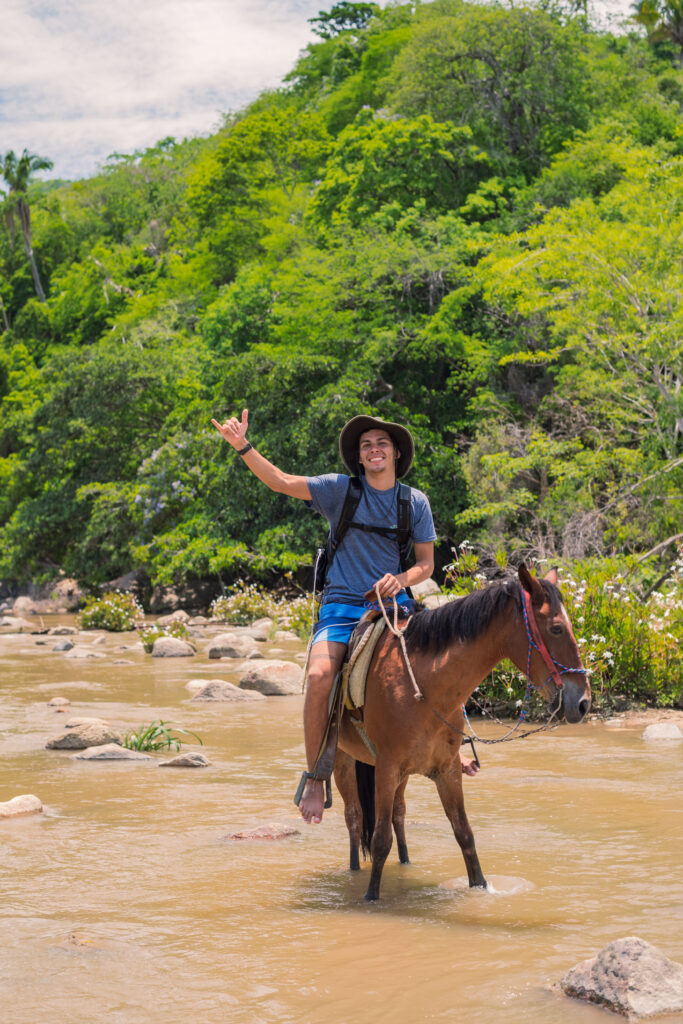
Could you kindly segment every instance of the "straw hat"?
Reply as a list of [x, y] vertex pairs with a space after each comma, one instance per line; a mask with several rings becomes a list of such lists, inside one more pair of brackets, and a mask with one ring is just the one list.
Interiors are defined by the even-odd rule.
[[368, 431], [375, 429], [385, 430], [393, 440], [400, 453], [396, 463], [396, 473], [397, 479], [405, 476], [411, 467], [414, 456], [414, 444], [412, 436], [408, 429], [402, 425], [366, 415], [358, 415], [347, 422], [340, 433], [339, 444], [341, 458], [348, 470], [354, 475], [358, 475], [359, 471], [358, 457], [360, 435]]

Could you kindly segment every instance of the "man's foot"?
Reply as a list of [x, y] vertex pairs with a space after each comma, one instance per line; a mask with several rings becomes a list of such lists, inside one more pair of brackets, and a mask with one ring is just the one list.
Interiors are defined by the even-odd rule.
[[322, 819], [324, 802], [323, 781], [315, 779], [308, 779], [301, 799], [299, 803], [299, 808], [304, 819], [309, 824], [319, 824]]
[[470, 776], [474, 776], [479, 772], [479, 767], [474, 759], [468, 757], [460, 750], [460, 756], [463, 774], [466, 774]]

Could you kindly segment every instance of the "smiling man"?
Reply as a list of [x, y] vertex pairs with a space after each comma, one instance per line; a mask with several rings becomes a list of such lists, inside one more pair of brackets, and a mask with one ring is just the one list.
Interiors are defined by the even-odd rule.
[[[360, 481], [360, 499], [327, 572], [318, 621], [315, 626], [308, 671], [304, 709], [305, 748], [309, 775], [298, 807], [307, 823], [320, 823], [323, 812], [323, 779], [316, 777], [316, 766], [327, 723], [329, 697], [337, 674], [343, 662], [350, 635], [368, 606], [364, 595], [376, 587], [383, 598], [395, 598], [400, 605], [411, 604], [406, 588], [428, 579], [433, 572], [435, 531], [428, 499], [421, 491], [409, 487], [410, 513], [410, 538], [414, 548], [415, 564], [405, 569], [398, 541], [399, 479], [407, 474], [413, 461], [414, 445], [410, 432], [403, 426], [365, 415], [352, 418], [341, 431], [339, 442], [341, 458], [349, 472]], [[244, 409], [241, 420], [211, 421], [227, 442], [237, 451], [251, 471], [272, 490], [303, 500], [327, 519], [333, 532], [337, 529], [349, 488], [350, 476], [336, 473], [310, 477], [287, 474], [269, 462], [247, 442], [248, 412]], [[463, 759], [463, 770], [472, 775], [476, 769], [471, 762]]]

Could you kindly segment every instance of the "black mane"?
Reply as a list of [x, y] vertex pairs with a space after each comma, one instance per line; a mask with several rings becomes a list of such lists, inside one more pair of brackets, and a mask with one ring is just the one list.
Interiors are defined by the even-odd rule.
[[[522, 588], [517, 578], [501, 583], [492, 584], [434, 609], [419, 608], [404, 630], [408, 651], [425, 650], [440, 653], [456, 640], [466, 642], [474, 639], [487, 629], [495, 617], [502, 613], [509, 601], [513, 600], [520, 615], [522, 607]], [[547, 580], [541, 578], [538, 582], [543, 586], [551, 608], [551, 614], [555, 614], [563, 602], [559, 590]]]

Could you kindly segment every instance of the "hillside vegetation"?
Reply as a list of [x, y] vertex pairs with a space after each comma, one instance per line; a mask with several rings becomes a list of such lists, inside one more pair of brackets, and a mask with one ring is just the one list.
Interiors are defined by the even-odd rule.
[[[418, 450], [409, 482], [431, 495], [443, 564], [466, 539], [488, 560], [630, 556], [644, 589], [666, 570], [683, 517], [683, 288], [683, 79], [674, 45], [633, 34], [611, 35], [560, 9], [437, 0], [421, 4], [336, 4], [280, 89], [264, 94], [207, 138], [164, 140], [146, 152], [112, 156], [96, 177], [72, 183], [53, 181], [29, 184], [32, 253], [46, 299], [40, 299], [18, 223], [0, 233], [1, 348], [0, 353], [0, 579], [45, 581], [63, 571], [93, 588], [136, 568], [154, 584], [178, 583], [189, 577], [270, 580], [310, 562], [324, 525], [301, 504], [265, 490], [219, 438], [209, 420], [250, 409], [250, 439], [267, 457], [290, 472], [312, 474], [338, 468], [338, 430], [350, 416], [366, 411], [411, 425]], [[661, 544], [664, 561], [636, 560]]]

